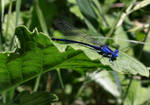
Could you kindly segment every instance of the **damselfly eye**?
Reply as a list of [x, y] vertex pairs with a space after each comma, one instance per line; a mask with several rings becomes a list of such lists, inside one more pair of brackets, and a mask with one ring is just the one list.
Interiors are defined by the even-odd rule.
[[115, 52], [114, 56], [115, 55], [116, 58], [117, 56], [118, 58], [119, 50], [115, 50], [114, 54]]

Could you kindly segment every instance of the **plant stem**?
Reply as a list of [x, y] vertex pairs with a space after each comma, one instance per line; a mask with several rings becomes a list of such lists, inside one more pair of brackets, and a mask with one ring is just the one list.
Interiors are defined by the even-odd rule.
[[[146, 41], [150, 34], [150, 23], [149, 26], [148, 30], [146, 34], [146, 36], [143, 41], [143, 42], [147, 42]], [[141, 48], [140, 53], [138, 58], [140, 59], [143, 52], [144, 45], [145, 44], [141, 45]]]
[[105, 26], [109, 27], [109, 25], [105, 17], [105, 16], [102, 6], [98, 1], [99, 0], [93, 0], [93, 1], [95, 4], [97, 8], [99, 14], [103, 20], [105, 25]]
[[42, 31], [48, 35], [48, 31], [45, 19], [41, 9], [40, 9], [38, 0], [36, 0], [35, 5], [36, 10], [35, 8], [37, 15], [38, 13], [38, 20], [39, 20]]
[[2, 97], [3, 104], [4, 103], [6, 103], [6, 92], [3, 92]]
[[[16, 22], [15, 27], [18, 26], [19, 18], [20, 10], [21, 4], [21, 0], [17, 0], [16, 3]], [[15, 37], [15, 34], [13, 32], [13, 36], [11, 40], [9, 50], [11, 51], [13, 49]]]
[[33, 91], [36, 92], [37, 92], [39, 86], [41, 75], [39, 75], [36, 79], [35, 85]]
[[[134, 1], [130, 4], [126, 10], [125, 9], [125, 7], [123, 8], [116, 20], [112, 26], [111, 30], [109, 32], [106, 36], [108, 37], [112, 37], [112, 36], [116, 29], [120, 27], [122, 24], [124, 20], [131, 12], [130, 13], [132, 6], [133, 8], [133, 4], [134, 4], [136, 0], [132, 0]], [[107, 40], [104, 40], [104, 42], [105, 44]], [[125, 11], [124, 13], [124, 9]]]
[[130, 78], [128, 86], [126, 90], [125, 94], [122, 99], [122, 104], [120, 105], [124, 105], [123, 104], [127, 96], [131, 85], [133, 80], [133, 76], [130, 77], [132, 78]]
[[74, 97], [77, 98], [78, 98], [85, 87], [85, 86], [87, 83], [87, 81], [85, 81], [78, 91], [76, 96]]
[[19, 17], [20, 13], [21, 1], [22, 0], [17, 0], [16, 7], [16, 26], [18, 26]]
[[51, 84], [52, 80], [51, 82], [51, 76], [49, 72], [48, 75], [46, 88], [46, 91], [49, 92], [51, 91]]
[[58, 68], [57, 67], [58, 78], [59, 78], [62, 89], [64, 90], [64, 86], [63, 81], [61, 75], [60, 69]]
[[12, 10], [12, 0], [10, 0], [8, 13], [6, 25], [6, 29], [4, 33], [5, 36], [8, 36], [8, 31], [10, 24], [10, 18], [12, 17], [10, 17]]
[[2, 42], [2, 29], [4, 16], [4, 0], [2, 0], [0, 1], [1, 5], [1, 15], [0, 28], [0, 51], [4, 50], [3, 49]]

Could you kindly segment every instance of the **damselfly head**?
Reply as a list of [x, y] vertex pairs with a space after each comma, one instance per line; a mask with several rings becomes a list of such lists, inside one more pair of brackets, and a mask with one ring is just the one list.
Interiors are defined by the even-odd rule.
[[117, 59], [119, 52], [119, 50], [115, 50], [112, 54], [111, 61], [113, 61]]

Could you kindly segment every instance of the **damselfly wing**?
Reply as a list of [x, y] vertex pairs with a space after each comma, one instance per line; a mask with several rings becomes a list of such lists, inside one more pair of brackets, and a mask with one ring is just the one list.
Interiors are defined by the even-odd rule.
[[[82, 32], [78, 29], [73, 26], [67, 22], [63, 20], [56, 20], [55, 22], [55, 26], [64, 33], [65, 37], [64, 39], [59, 39], [53, 38], [53, 40], [62, 41], [72, 43], [76, 43], [84, 45], [90, 47], [94, 49], [99, 53], [105, 57], [108, 57], [111, 61], [116, 60], [116, 59], [118, 56], [119, 50], [112, 51], [114, 50], [110, 49], [106, 44], [105, 46], [102, 42], [105, 40], [112, 40], [119, 45], [121, 49], [127, 47], [129, 47], [137, 45], [143, 45], [150, 46], [150, 43], [146, 43], [141, 41], [129, 40], [128, 41], [127, 36], [124, 35], [124, 36], [119, 37], [119, 31], [117, 36], [116, 34], [114, 38], [113, 38], [95, 35], [96, 36], [92, 35], [90, 36]], [[125, 39], [122, 39], [122, 37], [125, 37]]]

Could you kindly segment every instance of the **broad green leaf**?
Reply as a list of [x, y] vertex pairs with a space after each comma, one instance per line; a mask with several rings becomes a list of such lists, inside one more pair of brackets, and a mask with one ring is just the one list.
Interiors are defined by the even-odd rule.
[[[84, 72], [84, 70], [87, 70], [96, 68], [100, 67], [104, 69], [111, 69], [107, 66], [103, 65], [97, 60], [93, 61], [88, 58], [81, 50], [76, 51], [72, 48], [68, 46], [65, 52], [60, 52], [51, 42], [49, 38], [45, 35], [41, 33], [36, 32], [38, 31], [31, 32], [23, 26], [21, 26], [16, 28], [16, 30], [15, 34], [17, 35], [18, 39], [20, 42], [20, 47], [19, 51], [14, 53], [10, 54], [1, 53], [0, 56], [0, 85], [0, 93], [17, 86], [20, 84], [32, 79], [39, 75], [43, 73], [51, 70], [55, 70], [57, 68], [69, 69], [78, 70], [78, 72]], [[65, 45], [61, 47], [66, 49]]]
[[118, 60], [116, 60], [112, 62], [110, 62], [108, 58], [103, 57], [96, 52], [92, 50], [78, 45], [70, 44], [70, 46], [77, 50], [83, 50], [86, 55], [92, 60], [94, 60], [99, 59], [103, 65], [108, 65], [114, 70], [121, 73], [130, 74], [135, 74], [133, 75], [139, 74], [145, 76], [149, 76], [149, 70], [140, 62], [134, 58], [121, 51], [120, 50], [119, 55], [117, 59]]
[[[113, 62], [109, 62], [108, 58], [105, 58], [101, 59], [102, 56], [98, 54], [96, 54], [98, 53], [88, 48], [78, 45], [74, 44], [70, 44], [69, 47], [70, 45], [73, 49], [78, 50], [82, 50], [85, 54], [86, 55], [92, 60], [100, 60], [103, 65], [107, 65], [107, 66], [109, 65], [113, 70], [118, 71], [124, 73], [139, 74], [145, 76], [149, 76], [149, 70], [141, 63], [137, 60], [132, 57], [131, 57], [124, 53], [120, 51], [120, 52], [119, 56], [117, 60]], [[66, 44], [63, 48], [62, 44], [61, 46], [58, 45], [57, 47], [60, 49], [64, 48], [64, 50], [62, 51], [65, 51], [66, 47], [67, 49]], [[65, 68], [68, 67], [69, 67], [70, 63], [69, 65], [67, 64]], [[81, 58], [80, 60], [78, 61], [79, 63], [81, 59], [84, 59], [80, 56], [80, 58]], [[64, 67], [64, 65], [62, 66], [61, 64], [61, 67]], [[86, 65], [82, 65], [83, 67]], [[75, 64], [77, 64], [76, 61]], [[94, 66], [93, 63], [92, 65]]]
[[105, 64], [107, 64], [114, 70], [122, 73], [131, 74], [135, 74], [133, 75], [139, 74], [145, 76], [147, 76], [148, 78], [149, 74], [149, 70], [144, 66], [146, 65], [144, 65], [140, 62], [134, 58], [130, 56], [125, 53], [120, 51], [119, 54], [119, 56], [117, 60], [111, 63], [106, 59], [102, 59], [101, 61]]

